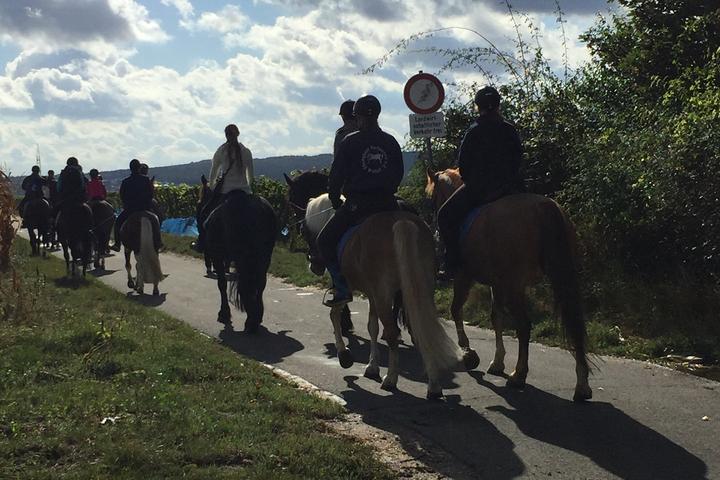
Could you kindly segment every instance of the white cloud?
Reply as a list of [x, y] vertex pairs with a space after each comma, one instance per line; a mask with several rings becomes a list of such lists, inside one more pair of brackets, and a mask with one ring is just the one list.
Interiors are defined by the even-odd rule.
[[237, 5], [227, 5], [217, 12], [203, 12], [197, 20], [193, 22], [184, 22], [183, 26], [191, 30], [197, 30], [213, 32], [220, 34], [226, 34], [235, 33], [243, 30], [250, 24], [250, 20]]
[[191, 18], [194, 14], [194, 8], [190, 0], [161, 0], [161, 4], [168, 6], [172, 6], [176, 8], [180, 14], [183, 20], [187, 20]]

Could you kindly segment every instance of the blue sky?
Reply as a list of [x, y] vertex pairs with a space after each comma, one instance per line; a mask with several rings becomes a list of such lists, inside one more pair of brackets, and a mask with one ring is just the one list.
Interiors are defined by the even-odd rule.
[[[403, 39], [415, 33], [448, 26], [468, 27], [479, 31], [503, 49], [511, 50], [514, 31], [504, 3], [496, 0], [251, 0], [239, 2], [220, 0], [5, 0], [0, 1], [0, 167], [17, 175], [29, 171], [39, 143], [44, 167], [59, 170], [68, 156], [77, 156], [86, 169], [124, 169], [131, 158], [139, 158], [153, 166], [183, 163], [208, 158], [223, 141], [223, 127], [229, 123], [239, 124], [242, 142], [259, 158], [276, 155], [325, 153], [331, 150], [334, 130], [339, 126], [338, 107], [342, 100], [373, 92], [384, 104], [380, 124], [403, 143], [408, 131], [408, 110], [401, 97], [404, 81], [419, 70], [436, 72], [442, 61], [430, 55], [404, 52], [370, 75], [360, 73]], [[570, 62], [574, 67], [588, 60], [587, 51], [576, 37], [595, 21], [596, 12], [608, 13], [604, 0], [560, 1], [565, 13]], [[545, 52], [559, 69], [562, 53], [561, 35], [555, 20], [553, 0], [515, 0], [512, 7], [527, 12], [540, 29]], [[457, 29], [413, 45], [481, 46], [477, 37]], [[442, 73], [443, 82], [485, 82], [479, 72], [466, 70]]]

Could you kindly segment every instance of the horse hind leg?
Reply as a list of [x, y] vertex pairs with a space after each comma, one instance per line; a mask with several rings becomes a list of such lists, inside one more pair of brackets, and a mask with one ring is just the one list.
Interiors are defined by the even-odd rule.
[[231, 318], [231, 312], [228, 299], [227, 288], [227, 281], [225, 265], [222, 259], [215, 258], [213, 261], [213, 265], [216, 271], [217, 277], [217, 284], [221, 299], [221, 305], [220, 310], [218, 313], [218, 322], [225, 324], [230, 322]]
[[131, 289], [135, 289], [135, 282], [132, 276], [131, 272], [130, 251], [126, 248], [124, 249], [125, 263], [125, 267], [127, 275], [127, 287]]
[[342, 313], [342, 306], [336, 306], [331, 309], [330, 315], [333, 327], [335, 338], [335, 343], [339, 361], [341, 367], [346, 369], [351, 367], [354, 362], [353, 356], [351, 352], [347, 347], [344, 342], [342, 335], [341, 319]]
[[388, 354], [388, 368], [387, 373], [383, 379], [381, 385], [381, 389], [388, 391], [396, 391], [399, 373], [399, 343], [400, 331], [392, 314], [392, 299], [386, 301], [378, 301], [377, 312], [384, 326], [383, 337], [386, 341], [389, 349]]
[[370, 355], [369, 360], [364, 372], [364, 376], [371, 379], [380, 380], [380, 375], [379, 368], [377, 359], [378, 355], [378, 342], [379, 326], [377, 312], [376, 314], [374, 303], [371, 302], [370, 305], [368, 317], [368, 329], [370, 340]]
[[505, 355], [506, 353], [503, 341], [503, 331], [500, 307], [497, 299], [495, 290], [491, 288], [491, 308], [490, 319], [494, 330], [496, 347], [493, 360], [488, 368], [488, 374], [496, 375], [500, 376], [504, 375], [505, 366], [504, 361]]
[[529, 343], [531, 327], [528, 315], [527, 306], [527, 299], [524, 292], [518, 292], [511, 297], [508, 307], [516, 322], [516, 328], [518, 339], [518, 356], [515, 369], [508, 378], [508, 385], [514, 387], [522, 387], [525, 385], [527, 376], [529, 371], [528, 363], [529, 351]]
[[458, 344], [463, 351], [463, 362], [467, 370], [474, 370], [479, 364], [479, 358], [475, 350], [471, 349], [469, 345], [469, 340], [464, 329], [464, 324], [462, 312], [463, 307], [467, 299], [473, 280], [465, 275], [461, 274], [456, 277], [453, 287], [453, 298], [451, 308], [451, 314], [454, 321], [458, 338]]

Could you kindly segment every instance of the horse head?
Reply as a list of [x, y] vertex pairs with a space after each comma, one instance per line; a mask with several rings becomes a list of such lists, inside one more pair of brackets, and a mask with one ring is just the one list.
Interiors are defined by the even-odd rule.
[[292, 178], [284, 173], [285, 180], [288, 186], [288, 203], [297, 217], [303, 218], [308, 203], [311, 198], [315, 198], [328, 191], [328, 174], [316, 171], [305, 171]]
[[447, 169], [436, 172], [427, 167], [426, 172], [427, 182], [425, 191], [427, 196], [431, 198], [433, 202], [435, 213], [463, 183], [462, 179], [459, 172], [459, 169], [455, 168]]

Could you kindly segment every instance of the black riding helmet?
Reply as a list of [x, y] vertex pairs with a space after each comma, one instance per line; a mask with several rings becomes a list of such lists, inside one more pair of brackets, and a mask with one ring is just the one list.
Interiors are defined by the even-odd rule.
[[474, 100], [479, 109], [493, 110], [499, 107], [501, 98], [499, 93], [494, 87], [490, 86], [486, 86], [476, 92], [475, 98]]
[[351, 100], [346, 100], [341, 104], [339, 112], [339, 115], [346, 116], [352, 116], [353, 114], [353, 108], [355, 104], [355, 101]]
[[39, 173], [40, 171], [40, 170], [39, 166], [36, 165], [31, 168], [32, 173]]
[[359, 98], [355, 103], [353, 109], [353, 115], [357, 116], [378, 117], [381, 111], [381, 106], [379, 100], [375, 96], [371, 95], [366, 95]]
[[89, 173], [90, 177], [94, 179], [94, 178], [98, 177], [99, 173], [100, 172], [96, 169], [95, 168], [91, 169]]
[[78, 166], [79, 164], [78, 159], [75, 157], [69, 157], [66, 162], [67, 165], [70, 166]]

